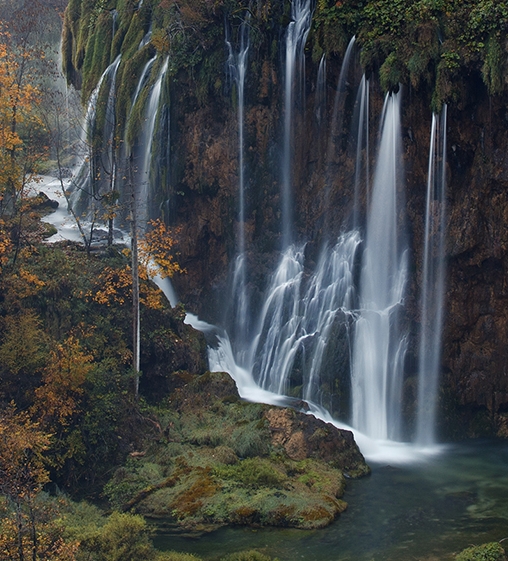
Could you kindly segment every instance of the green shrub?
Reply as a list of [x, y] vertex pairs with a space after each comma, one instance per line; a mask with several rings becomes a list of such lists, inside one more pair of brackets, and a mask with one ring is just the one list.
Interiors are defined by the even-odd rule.
[[456, 561], [506, 561], [505, 551], [498, 542], [491, 542], [483, 545], [470, 547], [464, 550], [455, 557]]
[[249, 486], [254, 488], [263, 487], [276, 487], [281, 485], [287, 478], [286, 474], [279, 470], [268, 460], [257, 458], [249, 458], [235, 464], [216, 468], [216, 474], [224, 479], [230, 479], [244, 486]]
[[99, 556], [100, 561], [147, 561], [154, 558], [155, 551], [150, 540], [147, 524], [142, 516], [114, 512], [109, 518], [102, 530], [99, 540], [100, 555]]

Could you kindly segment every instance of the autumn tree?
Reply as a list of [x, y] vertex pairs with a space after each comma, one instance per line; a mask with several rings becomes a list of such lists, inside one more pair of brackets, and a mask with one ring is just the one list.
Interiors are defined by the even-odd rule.
[[59, 532], [50, 522], [44, 508], [38, 503], [43, 486], [49, 481], [49, 475], [45, 465], [45, 453], [49, 447], [51, 436], [40, 429], [39, 424], [32, 421], [27, 412], [18, 412], [12, 404], [0, 412], [0, 493], [4, 502], [0, 504], [2, 515], [0, 523], [0, 559], [16, 561], [74, 561], [78, 543], [66, 543]]
[[32, 53], [28, 50], [18, 51], [11, 46], [11, 35], [5, 31], [0, 31], [0, 216], [13, 216], [17, 210], [16, 205], [25, 193], [26, 186], [33, 176], [36, 162], [45, 156], [45, 147], [40, 145], [38, 141], [42, 130], [42, 124], [34, 110], [40, 98], [40, 91], [34, 84], [35, 80], [32, 74], [27, 71], [27, 59]]
[[131, 257], [131, 265], [121, 269], [106, 267], [99, 276], [93, 290], [89, 292], [89, 297], [97, 303], [107, 305], [132, 303], [133, 331], [133, 366], [135, 381], [135, 396], [138, 392], [140, 347], [139, 342], [140, 323], [139, 316], [139, 305], [141, 304], [153, 309], [160, 309], [163, 305], [163, 296], [162, 291], [149, 282], [153, 277], [170, 278], [177, 274], [185, 272], [179, 265], [175, 258], [175, 247], [179, 230], [172, 230], [160, 219], [148, 221], [149, 228], [143, 237], [138, 242], [137, 235], [133, 235], [133, 243], [130, 251], [126, 250], [125, 254]]
[[49, 361], [42, 374], [41, 385], [35, 389], [35, 397], [32, 409], [34, 417], [38, 419], [45, 430], [52, 433], [51, 457], [56, 468], [60, 467], [69, 459], [84, 454], [81, 439], [75, 431], [73, 424], [81, 410], [81, 402], [84, 391], [83, 387], [89, 374], [93, 367], [93, 355], [83, 350], [80, 341], [75, 335], [71, 334], [61, 343], [56, 343], [49, 354]]

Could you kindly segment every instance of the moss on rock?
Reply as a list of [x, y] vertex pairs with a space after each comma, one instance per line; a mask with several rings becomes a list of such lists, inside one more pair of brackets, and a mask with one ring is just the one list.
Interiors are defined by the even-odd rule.
[[469, 547], [458, 554], [455, 558], [456, 561], [506, 561], [505, 551], [498, 542], [492, 542], [482, 545]]
[[[366, 475], [369, 471], [350, 433], [293, 410], [241, 402], [234, 383], [227, 373], [208, 373], [201, 376], [186, 377], [187, 383], [176, 389], [166, 404], [160, 404], [158, 412], [162, 436], [146, 444], [146, 454], [131, 458], [126, 465], [118, 470], [105, 490], [116, 508], [131, 509], [148, 517], [168, 519], [175, 524], [190, 530], [212, 529], [224, 525], [242, 525], [317, 528], [330, 524], [347, 506], [341, 499], [345, 486], [345, 473], [349, 476]], [[296, 455], [285, 449], [295, 434], [301, 446]]]

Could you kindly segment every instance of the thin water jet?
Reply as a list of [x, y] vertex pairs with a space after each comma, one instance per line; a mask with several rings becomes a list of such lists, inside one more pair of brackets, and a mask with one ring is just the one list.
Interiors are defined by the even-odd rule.
[[239, 196], [237, 256], [234, 263], [233, 282], [233, 302], [235, 303], [234, 320], [237, 337], [235, 341], [239, 348], [243, 349], [247, 341], [249, 314], [249, 305], [246, 284], [245, 225], [245, 171], [244, 154], [245, 150], [244, 141], [244, 135], [245, 119], [244, 115], [245, 93], [245, 83], [247, 68], [247, 60], [249, 48], [249, 15], [247, 14], [240, 27], [239, 34], [240, 38], [238, 50], [236, 54], [230, 41], [226, 39], [226, 43], [229, 53], [227, 64], [230, 79], [236, 84], [237, 94], [238, 146], [238, 184]]
[[293, 112], [295, 100], [295, 91], [298, 78], [304, 78], [304, 49], [312, 21], [312, 2], [308, 0], [294, 0], [291, 6], [291, 20], [286, 31], [284, 105], [283, 147], [282, 168], [282, 247], [287, 248], [292, 242], [292, 231], [294, 219], [293, 215], [292, 162], [293, 149], [292, 138]]
[[418, 398], [416, 442], [421, 445], [431, 445], [435, 443], [436, 408], [441, 356], [444, 300], [445, 270], [445, 250], [446, 184], [446, 153], [447, 145], [446, 138], [447, 106], [445, 105], [440, 116], [433, 114], [432, 118], [429, 159], [425, 219], [421, 302], [421, 327], [419, 347], [418, 378]]

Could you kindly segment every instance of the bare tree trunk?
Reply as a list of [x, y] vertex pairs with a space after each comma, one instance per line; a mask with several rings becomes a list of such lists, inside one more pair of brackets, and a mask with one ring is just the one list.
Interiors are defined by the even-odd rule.
[[134, 185], [132, 179], [132, 154], [128, 166], [128, 174], [131, 193], [131, 241], [132, 271], [132, 299], [133, 313], [132, 317], [133, 339], [133, 365], [135, 380], [135, 386], [134, 391], [136, 399], [139, 393], [139, 378], [140, 356], [140, 324], [139, 289], [138, 260], [138, 243], [137, 220], [136, 195]]
[[114, 153], [114, 147], [113, 149], [113, 161], [110, 180], [110, 196], [108, 214], [108, 247], [111, 247], [113, 245], [114, 237], [114, 216], [113, 205], [114, 207], [113, 195], [115, 187], [116, 177], [116, 165]]
[[20, 501], [18, 499], [16, 502], [16, 521], [17, 527], [18, 553], [19, 561], [24, 561], [23, 535], [23, 519]]

